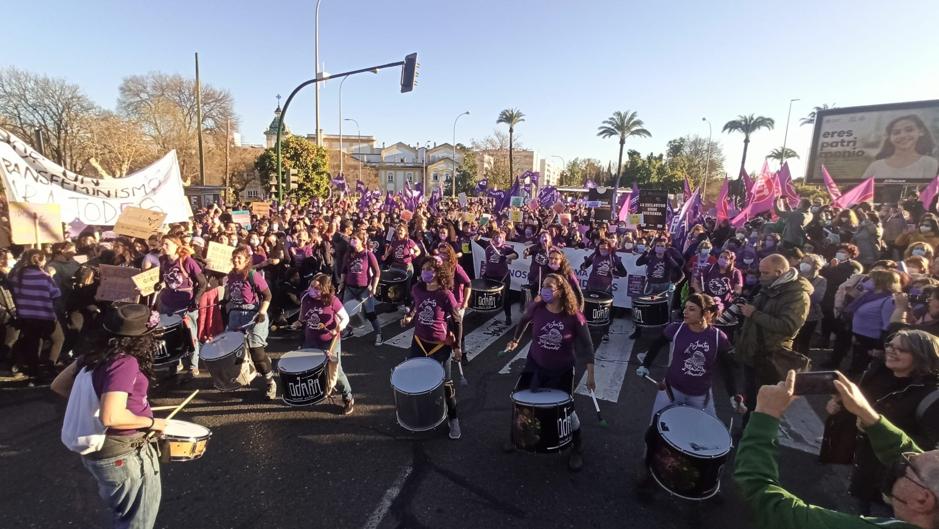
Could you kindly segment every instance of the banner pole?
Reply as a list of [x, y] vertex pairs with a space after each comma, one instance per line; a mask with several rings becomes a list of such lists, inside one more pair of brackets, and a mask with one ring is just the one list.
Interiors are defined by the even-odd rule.
[[36, 249], [40, 249], [41, 247], [40, 243], [39, 230], [39, 217], [38, 213], [33, 212], [34, 228], [34, 237]]

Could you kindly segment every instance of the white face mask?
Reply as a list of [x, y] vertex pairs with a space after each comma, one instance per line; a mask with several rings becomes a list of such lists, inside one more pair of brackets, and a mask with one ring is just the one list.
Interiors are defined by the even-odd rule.
[[799, 264], [799, 269], [802, 274], [807, 274], [811, 273], [812, 269], [812, 265], [804, 262]]
[[843, 262], [847, 260], [849, 256], [845, 253], [841, 252], [836, 252], [835, 257], [839, 262]]

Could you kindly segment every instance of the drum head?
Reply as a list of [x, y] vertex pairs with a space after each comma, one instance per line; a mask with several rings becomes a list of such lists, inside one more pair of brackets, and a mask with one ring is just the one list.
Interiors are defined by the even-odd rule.
[[727, 453], [732, 445], [732, 439], [726, 427], [716, 418], [701, 410], [687, 406], [672, 406], [661, 411], [655, 421], [655, 426], [662, 437], [670, 444], [683, 452], [705, 458], [721, 456]]
[[287, 352], [281, 357], [278, 363], [278, 370], [287, 373], [303, 373], [314, 369], [320, 366], [326, 362], [326, 354], [322, 349], [309, 348]]
[[165, 329], [177, 326], [182, 323], [182, 316], [177, 314], [168, 315], [160, 314], [160, 321], [157, 329]]
[[593, 290], [588, 290], [584, 292], [584, 297], [588, 300], [600, 303], [613, 300], [613, 296], [605, 292]]
[[405, 271], [394, 269], [389, 269], [381, 271], [380, 281], [386, 283], [392, 283], [401, 282], [405, 281], [407, 277], [407, 273]]
[[563, 391], [555, 389], [545, 389], [537, 391], [527, 389], [513, 393], [511, 397], [513, 401], [517, 403], [531, 406], [542, 407], [556, 406], [571, 401], [570, 395]]
[[496, 292], [502, 290], [504, 286], [503, 283], [493, 280], [481, 278], [471, 280], [471, 289], [486, 292]]
[[170, 419], [166, 421], [166, 427], [164, 431], [165, 435], [169, 437], [184, 438], [199, 438], [209, 436], [211, 432], [208, 428], [195, 423], [174, 419]]
[[409, 394], [419, 394], [429, 392], [444, 382], [445, 372], [442, 366], [435, 360], [428, 358], [413, 358], [401, 363], [392, 371], [391, 384], [398, 391]]
[[228, 331], [217, 336], [202, 346], [200, 353], [200, 357], [205, 360], [210, 361], [225, 357], [240, 349], [244, 345], [245, 337], [244, 333], [233, 331]]

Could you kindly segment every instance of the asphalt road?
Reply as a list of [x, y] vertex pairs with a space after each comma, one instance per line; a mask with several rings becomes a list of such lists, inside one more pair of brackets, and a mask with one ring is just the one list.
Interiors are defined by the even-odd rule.
[[[162, 468], [163, 498], [157, 526], [164, 528], [474, 528], [612, 528], [631, 527], [732, 529], [754, 527], [731, 480], [732, 460], [726, 466], [720, 499], [692, 503], [659, 492], [651, 503], [640, 502], [634, 493], [655, 386], [633, 375], [621, 334], [607, 346], [597, 370], [608, 386], [600, 403], [608, 426], [599, 425], [588, 396], [575, 395], [585, 439], [585, 466], [579, 474], [568, 471], [566, 456], [503, 452], [511, 420], [510, 393], [522, 364], [500, 354], [509, 337], [484, 314], [469, 314], [466, 328], [482, 346], [464, 368], [468, 384], [458, 386], [459, 411], [463, 427], [462, 440], [449, 440], [446, 425], [425, 434], [409, 433], [396, 424], [389, 374], [404, 357], [405, 349], [392, 345], [374, 346], [371, 334], [344, 341], [343, 361], [356, 397], [355, 415], [341, 416], [340, 401], [299, 408], [262, 400], [259, 386], [227, 394], [214, 390], [206, 374], [184, 385], [168, 380], [154, 389], [151, 400], [155, 406], [177, 403], [196, 387], [202, 391], [179, 417], [209, 427], [213, 434], [205, 456], [194, 462], [165, 464]], [[0, 381], [0, 510], [5, 528], [107, 527], [93, 480], [83, 468], [78, 457], [58, 441], [64, 404], [45, 388], [28, 388]], [[780, 451], [783, 484], [807, 500], [833, 509], [850, 507], [846, 492], [846, 469], [823, 466], [807, 451], [783, 447]], [[298, 346], [299, 337], [273, 338], [269, 349], [277, 356]], [[390, 314], [382, 319], [386, 341], [403, 331]], [[716, 383], [718, 414], [726, 421], [733, 415]], [[632, 323], [621, 320], [615, 328], [629, 331]], [[812, 410], [819, 411], [821, 402], [812, 402]]]

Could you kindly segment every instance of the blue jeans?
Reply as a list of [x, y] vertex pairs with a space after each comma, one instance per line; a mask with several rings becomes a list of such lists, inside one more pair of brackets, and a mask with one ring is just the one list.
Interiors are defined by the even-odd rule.
[[228, 322], [226, 330], [244, 332], [246, 337], [249, 348], [253, 348], [266, 347], [269, 334], [269, 318], [265, 317], [264, 321], [259, 323], [252, 323], [257, 316], [258, 310], [241, 310], [235, 309], [229, 311]]
[[97, 482], [99, 495], [112, 512], [112, 520], [114, 529], [149, 529], [154, 527], [161, 501], [161, 478], [157, 450], [151, 442], [142, 448], [120, 456], [99, 460], [82, 457], [82, 463]]
[[[337, 379], [336, 386], [341, 388], [341, 394], [344, 401], [352, 400], [352, 390], [348, 378], [343, 369], [341, 362], [341, 341], [337, 341], [336, 347], [334, 351], [334, 355], [337, 363]], [[312, 344], [304, 342], [304, 348], [321, 348], [316, 344]]]

